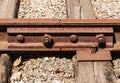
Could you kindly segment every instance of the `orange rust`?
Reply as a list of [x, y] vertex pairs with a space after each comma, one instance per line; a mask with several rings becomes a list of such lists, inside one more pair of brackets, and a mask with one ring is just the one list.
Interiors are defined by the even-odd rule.
[[0, 26], [42, 26], [44, 25], [48, 26], [46, 25], [53, 26], [59, 26], [57, 25], [64, 26], [105, 26], [103, 27], [108, 26], [120, 26], [120, 20], [118, 19], [0, 19]]
[[107, 31], [105, 27], [61, 27], [63, 28], [57, 27], [11, 27], [9, 28], [8, 26], [7, 31], [9, 33], [113, 33], [113, 28], [111, 27], [107, 27]]
[[110, 52], [111, 51], [100, 51], [95, 53], [91, 53], [88, 51], [77, 51], [77, 60], [80, 61], [87, 61], [100, 60], [111, 60], [112, 58]]
[[[118, 43], [120, 43], [120, 38], [119, 40], [120, 35], [120, 31], [119, 28], [120, 24], [120, 20], [118, 19], [84, 19], [80, 20], [76, 19], [0, 19], [0, 40], [1, 44], [0, 51], [77, 51], [77, 59], [82, 61], [83, 60], [109, 60], [111, 59], [110, 54], [111, 56], [110, 51], [114, 51], [115, 50], [119, 47], [117, 44]], [[48, 40], [52, 39], [54, 42], [52, 45], [52, 47], [48, 48], [49, 47], [49, 43], [47, 48], [44, 44], [43, 38], [47, 36], [44, 34], [47, 34]], [[101, 38], [105, 41], [105, 46], [104, 48], [100, 48], [99, 44], [101, 39], [98, 39]], [[25, 39], [23, 43], [18, 42], [19, 38], [17, 38], [20, 33], [24, 38]], [[99, 48], [97, 50], [93, 48], [92, 52], [91, 50], [91, 46], [92, 46], [94, 45]], [[74, 40], [77, 39], [77, 42], [71, 42], [71, 40]], [[117, 52], [119, 50], [118, 48]], [[115, 45], [116, 43], [116, 46], [113, 45]], [[84, 53], [84, 57], [83, 55]]]

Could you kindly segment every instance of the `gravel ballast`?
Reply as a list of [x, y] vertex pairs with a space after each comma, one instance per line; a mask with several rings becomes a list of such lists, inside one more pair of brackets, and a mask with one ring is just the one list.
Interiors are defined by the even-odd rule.
[[66, 0], [23, 0], [25, 1], [21, 1], [19, 10], [18, 14], [18, 18], [54, 18], [63, 19], [67, 18], [66, 5]]
[[[74, 66], [73, 62], [74, 60], [70, 59], [73, 57], [70, 55], [65, 55], [67, 54], [60, 55], [62, 54], [50, 52], [46, 53], [45, 52], [40, 54], [40, 52], [38, 53], [24, 53], [21, 59], [21, 61], [20, 65], [14, 67], [13, 65], [12, 75], [10, 81], [11, 79], [11, 83], [74, 83], [75, 79], [74, 81]], [[20, 54], [22, 54], [21, 52]]]
[[94, 9], [96, 16], [98, 19], [109, 19], [112, 18], [110, 19], [114, 18], [115, 19], [116, 18], [120, 18], [120, 0], [92, 0], [93, 9]]

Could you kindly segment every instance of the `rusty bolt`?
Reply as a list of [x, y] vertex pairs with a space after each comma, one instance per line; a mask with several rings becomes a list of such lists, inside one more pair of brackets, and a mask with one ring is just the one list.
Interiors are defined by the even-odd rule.
[[95, 45], [92, 45], [91, 48], [91, 53], [96, 53], [98, 49], [99, 48]]
[[78, 40], [78, 36], [76, 35], [71, 35], [70, 38], [70, 40], [72, 43], [76, 43]]
[[17, 37], [16, 37], [18, 42], [22, 43], [26, 40], [25, 39], [23, 35], [17, 35]]
[[46, 47], [51, 48], [53, 45], [53, 40], [51, 36], [47, 34], [46, 33], [43, 37], [43, 43]]
[[45, 43], [43, 44], [49, 45], [51, 43], [52, 39], [48, 37], [45, 37], [43, 41]]
[[106, 42], [105, 41], [103, 38], [98, 38], [98, 44], [102, 44]]
[[100, 34], [96, 35], [96, 36], [99, 48], [105, 48], [106, 46], [106, 42], [104, 36], [104, 34]]
[[98, 44], [100, 48], [105, 48], [106, 47], [106, 43], [104, 38], [98, 38]]

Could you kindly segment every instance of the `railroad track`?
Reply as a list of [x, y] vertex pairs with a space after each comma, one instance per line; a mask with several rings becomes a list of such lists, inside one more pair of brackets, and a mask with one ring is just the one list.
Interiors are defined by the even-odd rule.
[[[79, 55], [83, 52], [88, 53], [91, 49], [90, 54], [94, 54], [98, 52], [99, 53], [99, 49], [101, 50], [102, 55], [100, 54], [101, 57], [103, 54], [103, 58], [97, 58], [99, 57], [99, 54], [97, 55], [95, 56], [90, 55], [91, 58], [92, 56], [91, 60], [96, 60], [98, 59], [94, 59], [94, 57], [99, 59], [97, 60], [111, 60], [109, 51], [119, 51], [119, 41], [118, 37], [120, 36], [119, 33], [119, 27], [120, 21], [118, 20], [63, 20], [41, 19], [33, 19], [35, 20], [29, 19], [3, 19], [0, 21], [1, 31], [3, 31], [1, 34], [1, 51], [78, 51], [81, 53], [76, 55], [81, 57], [77, 60], [81, 59], [82, 61], [82, 57], [86, 59], [88, 56], [89, 56], [89, 52], [87, 56], [87, 57], [82, 56]], [[106, 57], [109, 53], [109, 56], [105, 58]], [[108, 51], [108, 54], [105, 53]], [[62, 36], [60, 35], [61, 33], [62, 35]], [[81, 50], [82, 48], [83, 50], [83, 51]], [[90, 60], [90, 58], [87, 59]], [[4, 26], [4, 30], [3, 28]]]
[[[119, 52], [120, 48], [119, 47], [120, 43], [119, 45], [120, 40], [119, 39], [120, 33], [119, 28], [120, 24], [120, 20], [111, 19], [109, 20], [106, 19], [102, 20], [95, 19], [95, 17], [93, 13], [92, 7], [89, 1], [85, 0], [83, 1], [79, 1], [82, 3], [76, 2], [78, 1], [67, 0], [68, 19], [0, 19], [0, 30], [1, 38], [0, 42], [1, 46], [0, 49], [1, 53], [9, 53], [13, 51], [15, 52], [18, 51], [35, 51], [60, 51], [58, 52], [67, 51], [74, 51], [76, 52], [75, 59], [76, 59], [75, 66], [75, 75], [76, 83], [98, 83], [96, 82], [105, 83], [116, 83], [116, 79], [112, 70], [112, 69], [110, 61], [112, 60], [112, 55], [114, 55]], [[8, 59], [6, 59], [1, 62], [8, 62], [9, 57], [5, 54], [1, 54], [1, 58], [5, 56]], [[15, 1], [13, 1], [10, 6], [13, 7], [13, 12], [15, 12]], [[8, 78], [5, 74], [4, 78], [5, 77], [3, 81], [8, 81]], [[89, 10], [84, 6], [87, 1], [87, 5], [90, 9]], [[16, 15], [13, 13], [8, 17], [13, 17]], [[77, 13], [73, 12], [74, 11], [82, 11]], [[99, 76], [97, 75], [101, 74], [100, 78], [98, 78]], [[90, 19], [86, 20], [84, 18], [88, 18]], [[76, 3], [77, 5], [79, 7], [76, 7]], [[79, 18], [77, 19], [72, 19], [74, 18]], [[6, 13], [5, 11], [4, 16]], [[102, 69], [102, 71], [99, 70]], [[3, 73], [6, 74], [6, 72]], [[10, 9], [5, 9], [8, 10]], [[84, 19], [83, 21], [82, 18]], [[9, 64], [4, 64], [7, 65]], [[4, 65], [3, 68], [5, 67]]]

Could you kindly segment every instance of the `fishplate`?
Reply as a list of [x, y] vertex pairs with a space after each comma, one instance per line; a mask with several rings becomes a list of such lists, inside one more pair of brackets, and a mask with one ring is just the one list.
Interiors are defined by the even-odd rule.
[[81, 61], [84, 60], [111, 60], [111, 51], [115, 51], [118, 50], [119, 42], [120, 30], [119, 32], [120, 21], [118, 20], [79, 20], [67, 19], [63, 20], [59, 19], [0, 19], [0, 43], [1, 41], [0, 50], [3, 51], [76, 51], [77, 55], [77, 59]]

